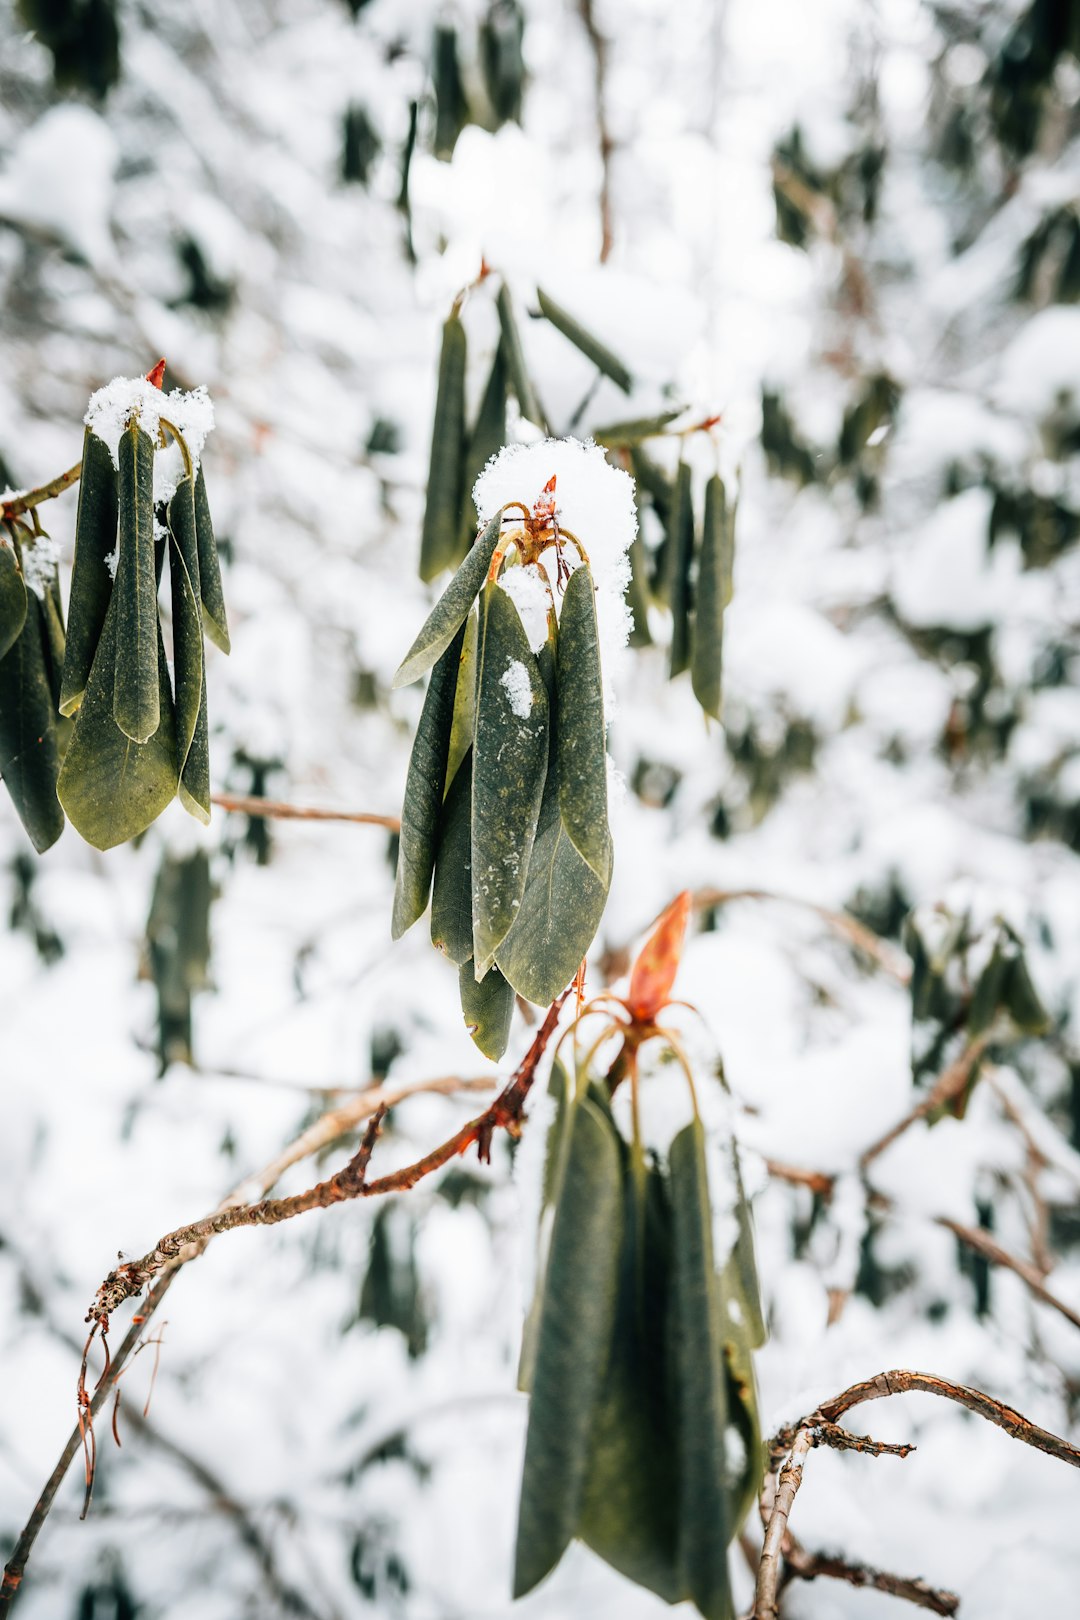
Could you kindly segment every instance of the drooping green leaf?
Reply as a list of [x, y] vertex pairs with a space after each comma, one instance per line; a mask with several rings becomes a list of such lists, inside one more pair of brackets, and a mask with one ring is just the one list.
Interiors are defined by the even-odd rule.
[[474, 959], [478, 976], [487, 972], [521, 908], [543, 794], [548, 757], [549, 707], [547, 691], [516, 607], [506, 592], [493, 582], [486, 587], [481, 608], [479, 671], [472, 781], [472, 896]]
[[607, 776], [604, 710], [594, 584], [587, 563], [574, 571], [565, 588], [557, 641], [557, 722], [555, 730], [559, 787], [559, 810], [566, 832], [577, 851], [606, 888], [611, 880], [612, 848], [607, 816]]
[[1000, 937], [995, 943], [989, 959], [979, 976], [973, 992], [967, 1023], [969, 1035], [974, 1036], [984, 1033], [990, 1026], [1002, 1002], [1006, 979], [1011, 967], [1014, 953], [1008, 949]]
[[651, 1169], [638, 1187], [633, 1177], [626, 1177], [618, 1304], [614, 1330], [612, 1359], [596, 1409], [579, 1534], [589, 1547], [627, 1577], [673, 1604], [684, 1596], [676, 1568], [678, 1476], [677, 1438], [667, 1365], [667, 1327], [673, 1266], [670, 1212], [662, 1175]]
[[547, 424], [529, 375], [509, 289], [504, 282], [500, 288], [496, 301], [503, 347], [510, 383], [522, 415], [530, 421], [542, 426]]
[[608, 448], [619, 448], [635, 446], [650, 438], [663, 434], [667, 426], [683, 413], [680, 408], [665, 411], [649, 417], [632, 419], [593, 430], [592, 436], [596, 443]]
[[460, 966], [459, 973], [460, 994], [463, 1017], [475, 1044], [483, 1054], [494, 1061], [498, 1061], [506, 1050], [515, 1002], [515, 993], [496, 967], [492, 967], [482, 980], [477, 981], [471, 959]]
[[420, 576], [424, 581], [431, 581], [444, 569], [452, 566], [458, 553], [460, 531], [466, 434], [465, 407], [465, 383], [467, 348], [465, 331], [456, 307], [445, 323], [443, 329], [425, 508], [421, 535]]
[[205, 825], [209, 824], [211, 816], [208, 716], [205, 667], [202, 674], [198, 714], [178, 787], [178, 795], [185, 810]]
[[27, 593], [14, 547], [5, 537], [0, 536], [0, 661], [6, 656], [21, 634], [27, 615]]
[[723, 1350], [729, 1423], [738, 1434], [738, 1443], [727, 1442], [724, 1459], [729, 1469], [729, 1519], [733, 1532], [737, 1533], [760, 1493], [765, 1457], [751, 1351], [744, 1312], [745, 1294], [730, 1260], [722, 1273], [720, 1291]]
[[435, 29], [432, 59], [432, 78], [436, 104], [436, 122], [434, 148], [436, 157], [448, 161], [452, 156], [459, 135], [469, 120], [469, 109], [459, 61], [457, 31], [452, 25], [440, 23]]
[[185, 809], [204, 824], [210, 823], [209, 749], [203, 623], [200, 599], [198, 540], [193, 479], [184, 477], [169, 503], [168, 514], [178, 760], [180, 764], [179, 796]]
[[[54, 569], [40, 602], [46, 667], [54, 711], [58, 711], [65, 654], [65, 630], [58, 574]], [[61, 731], [66, 731], [66, 724]]]
[[478, 525], [478, 515], [472, 496], [473, 485], [490, 459], [502, 448], [506, 440], [507, 371], [504, 355], [504, 346], [501, 341], [496, 349], [491, 370], [465, 452], [461, 496], [460, 538], [453, 561], [458, 564], [466, 556], [476, 536]]
[[461, 652], [466, 632], [463, 623], [434, 667], [425, 697], [409, 762], [402, 812], [392, 922], [392, 938], [398, 939], [422, 915], [427, 906], [432, 880], [443, 800]]
[[467, 616], [484, 583], [500, 538], [502, 514], [501, 508], [491, 518], [433, 608], [394, 677], [392, 685], [394, 689], [410, 684], [429, 669], [450, 643]]
[[716, 474], [707, 482], [693, 622], [691, 679], [694, 692], [703, 710], [717, 720], [721, 719], [723, 623], [725, 600], [725, 558], [727, 547], [727, 521], [726, 496], [722, 480]]
[[537, 296], [542, 313], [555, 328], [605, 375], [609, 377], [625, 394], [631, 391], [633, 379], [629, 370], [610, 349], [591, 334], [571, 315], [547, 296], [542, 290], [538, 289]]
[[0, 662], [0, 772], [19, 817], [38, 853], [42, 853], [54, 843], [64, 828], [64, 816], [55, 791], [59, 766], [54, 704], [47, 667], [41, 605], [32, 591], [26, 596], [26, 612], [22, 631]]
[[442, 951], [459, 967], [471, 962], [473, 953], [471, 847], [472, 785], [472, 752], [466, 755], [452, 781], [442, 808], [436, 852], [431, 912], [431, 936], [433, 944]]
[[107, 559], [116, 553], [118, 522], [117, 472], [108, 446], [87, 428], [85, 432], [76, 524], [75, 549], [68, 605], [66, 652], [61, 686], [60, 713], [70, 716], [78, 706], [86, 685], [114, 586]]
[[476, 690], [479, 640], [479, 612], [471, 611], [465, 622], [465, 632], [460, 659], [446, 772], [447, 792], [453, 782], [459, 768], [472, 746], [475, 723]]
[[669, 1183], [673, 1215], [674, 1277], [671, 1330], [678, 1409], [679, 1456], [677, 1561], [680, 1587], [694, 1602], [706, 1620], [731, 1620], [732, 1606], [726, 1550], [735, 1529], [727, 1483], [725, 1433], [728, 1424], [727, 1383], [721, 1335], [719, 1288], [713, 1256], [710, 1208], [703, 1128], [697, 1118], [675, 1136], [669, 1152]]
[[640, 518], [641, 508], [639, 503], [639, 528], [630, 547], [630, 573], [626, 596], [632, 620], [629, 642], [632, 647], [638, 648], [652, 645], [652, 636], [648, 620], [649, 592], [649, 580], [648, 557], [644, 540], [640, 531]]
[[555, 1105], [555, 1111], [546, 1140], [537, 1236], [537, 1280], [523, 1329], [517, 1384], [521, 1392], [530, 1393], [532, 1388], [543, 1303], [544, 1280], [550, 1248], [551, 1224], [548, 1213], [557, 1202], [565, 1170], [570, 1134], [569, 1128], [576, 1102], [570, 1077], [557, 1054], [552, 1062], [548, 1091]]
[[113, 594], [83, 700], [78, 711], [57, 786], [58, 797], [73, 825], [92, 846], [105, 851], [143, 831], [172, 800], [178, 785], [175, 726], [167, 666], [159, 626], [157, 638], [157, 657], [160, 721], [156, 732], [141, 746], [129, 738], [118, 728], [113, 715], [113, 673], [116, 655], [118, 596]]
[[114, 629], [116, 640], [116, 660], [113, 711], [117, 725], [133, 742], [144, 743], [157, 731], [160, 715], [157, 669], [158, 622], [153, 490], [154, 440], [134, 421], [122, 435], [119, 447], [119, 548], [114, 591], [115, 602]]
[[680, 463], [676, 475], [675, 492], [668, 523], [665, 562], [668, 601], [672, 612], [672, 636], [670, 658], [670, 674], [672, 679], [688, 667], [690, 656], [690, 622], [691, 600], [690, 573], [693, 561], [694, 529], [690, 467], [685, 463]]
[[1022, 1031], [1031, 1034], [1043, 1033], [1050, 1027], [1050, 1017], [1037, 991], [1029, 971], [1024, 953], [1020, 951], [1011, 965], [1004, 991], [1004, 1002], [1012, 1018]]
[[229, 654], [231, 647], [216, 539], [207, 496], [204, 472], [201, 463], [195, 475], [194, 502], [198, 557], [198, 587], [202, 608], [205, 633], [224, 654]]
[[737, 1154], [733, 1145], [731, 1154], [733, 1183], [736, 1190], [735, 1209], [736, 1239], [722, 1272], [726, 1293], [737, 1301], [739, 1319], [747, 1346], [754, 1350], [765, 1344], [768, 1335], [763, 1310], [755, 1254], [750, 1208], [745, 1196]]
[[574, 1109], [565, 1171], [556, 1210], [546, 1271], [526, 1443], [515, 1560], [514, 1597], [534, 1588], [555, 1566], [579, 1525], [595, 1413], [610, 1361], [622, 1233], [622, 1171], [619, 1140], [608, 1116], [587, 1096]]

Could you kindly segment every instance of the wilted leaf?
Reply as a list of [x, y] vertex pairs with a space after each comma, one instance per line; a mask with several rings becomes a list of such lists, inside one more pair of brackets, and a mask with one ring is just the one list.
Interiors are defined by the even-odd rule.
[[674, 1137], [669, 1153], [669, 1179], [673, 1216], [674, 1271], [672, 1337], [678, 1410], [679, 1455], [677, 1560], [680, 1585], [707, 1620], [730, 1620], [732, 1609], [726, 1550], [735, 1529], [726, 1481], [725, 1432], [728, 1426], [727, 1379], [720, 1333], [719, 1289], [712, 1248], [711, 1220], [703, 1129], [697, 1118]]
[[555, 730], [560, 814], [566, 832], [577, 851], [606, 888], [611, 880], [612, 846], [607, 817], [607, 770], [602, 681], [594, 586], [590, 569], [584, 564], [574, 571], [565, 589], [557, 640], [557, 722]]
[[485, 974], [521, 909], [542, 799], [548, 758], [548, 695], [517, 609], [508, 594], [493, 582], [485, 590], [482, 607], [472, 790], [472, 897], [474, 953], [477, 974]]
[[530, 421], [542, 426], [547, 424], [529, 376], [509, 288], [503, 282], [496, 300], [503, 348], [511, 387], [516, 397], [521, 414]]
[[0, 661], [6, 656], [21, 634], [27, 615], [27, 593], [14, 547], [6, 538], [0, 536]]
[[717, 720], [721, 718], [722, 682], [723, 618], [725, 604], [725, 564], [727, 549], [727, 516], [724, 484], [718, 476], [712, 476], [706, 486], [701, 548], [699, 558], [692, 638], [692, 684], [695, 695], [703, 710]]
[[607, 376], [625, 393], [631, 392], [633, 379], [631, 373], [612, 351], [590, 333], [573, 317], [538, 288], [537, 296], [541, 311], [548, 321], [602, 372]]
[[393, 689], [410, 684], [431, 667], [453, 639], [483, 586], [501, 534], [502, 514], [501, 508], [489, 521], [435, 605], [394, 677]]
[[463, 624], [434, 667], [424, 701], [409, 762], [402, 813], [391, 934], [396, 940], [424, 913], [430, 892], [445, 786], [460, 657], [465, 635]]
[[683, 891], [665, 909], [633, 965], [627, 1002], [634, 1020], [647, 1024], [653, 1022], [669, 999], [680, 962], [693, 898], [689, 891]]
[[198, 557], [198, 585], [205, 631], [213, 643], [225, 654], [229, 654], [231, 647], [217, 546], [208, 501], [203, 469], [201, 463], [196, 474], [194, 488], [194, 504]]
[[153, 499], [154, 440], [134, 421], [122, 435], [119, 447], [119, 550], [114, 589], [116, 657], [113, 715], [121, 731], [135, 743], [145, 743], [158, 729], [160, 713], [157, 655], [159, 637]]
[[56, 841], [64, 827], [64, 816], [55, 791], [59, 766], [54, 705], [46, 662], [41, 606], [33, 592], [26, 595], [26, 613], [21, 634], [0, 662], [0, 773], [18, 814], [38, 853], [42, 853]]
[[691, 569], [693, 560], [694, 530], [690, 467], [685, 463], [680, 463], [676, 474], [674, 498], [668, 520], [665, 560], [668, 600], [672, 615], [672, 635], [670, 655], [670, 676], [674, 678], [688, 667], [690, 656]]
[[78, 711], [57, 786], [58, 797], [73, 825], [91, 845], [104, 851], [135, 836], [149, 826], [176, 794], [178, 779], [175, 727], [164, 649], [158, 628], [157, 651], [160, 724], [151, 738], [141, 746], [126, 736], [115, 723], [112, 707], [116, 643], [117, 597], [113, 595], [81, 707]]
[[465, 379], [467, 350], [465, 330], [456, 309], [444, 323], [424, 516], [421, 535], [420, 577], [427, 582], [452, 565], [458, 552], [462, 499], [463, 463], [465, 451]]
[[472, 756], [469, 752], [455, 774], [442, 807], [437, 843], [431, 911], [431, 941], [459, 967], [472, 961], [473, 948], [471, 852], [472, 780]]
[[459, 969], [459, 982], [462, 1011], [466, 1025], [475, 1044], [483, 1054], [494, 1061], [501, 1058], [506, 1049], [515, 1002], [515, 992], [496, 967], [492, 967], [481, 981], [477, 981], [472, 962], [467, 960]]
[[565, 1173], [558, 1201], [546, 1271], [526, 1443], [515, 1560], [514, 1597], [524, 1595], [553, 1569], [578, 1528], [585, 1484], [590, 1437], [611, 1354], [622, 1231], [622, 1175], [620, 1143], [609, 1117], [587, 1096], [574, 1109]]
[[73, 714], [86, 687], [113, 588], [112, 576], [106, 560], [117, 548], [118, 512], [117, 475], [108, 446], [87, 428], [85, 432], [76, 524], [75, 549], [68, 605], [66, 650], [61, 687], [60, 712], [65, 715]]

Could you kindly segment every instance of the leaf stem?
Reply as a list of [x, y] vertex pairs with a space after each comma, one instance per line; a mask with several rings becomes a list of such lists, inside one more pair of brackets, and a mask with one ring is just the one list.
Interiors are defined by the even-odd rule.
[[31, 512], [38, 506], [46, 501], [57, 497], [77, 482], [81, 474], [82, 465], [81, 461], [47, 483], [18, 495], [0, 505], [0, 515], [6, 521], [11, 521], [26, 512]]

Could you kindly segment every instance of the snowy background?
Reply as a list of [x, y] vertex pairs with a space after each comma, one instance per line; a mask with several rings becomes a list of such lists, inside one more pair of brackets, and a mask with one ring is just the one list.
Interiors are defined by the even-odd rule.
[[[910, 1366], [983, 1388], [1067, 1434], [1080, 1390], [1080, 1332], [1005, 1269], [986, 1270], [936, 1218], [988, 1229], [1080, 1310], [1080, 665], [1080, 286], [1075, 268], [1080, 68], [1071, 56], [1051, 63], [1033, 154], [1005, 149], [984, 83], [1018, 7], [861, 0], [602, 2], [614, 249], [600, 268], [600, 163], [591, 44], [576, 6], [526, 3], [524, 122], [463, 130], [449, 163], [433, 156], [427, 70], [437, 16], [472, 41], [486, 4], [333, 0], [161, 0], [152, 8], [124, 1], [120, 80], [104, 100], [55, 90], [50, 54], [5, 11], [0, 26], [0, 484], [38, 484], [76, 460], [90, 392], [167, 356], [173, 384], [209, 387], [217, 414], [204, 465], [225, 563], [234, 652], [208, 660], [214, 788], [395, 815], [421, 692], [389, 685], [432, 596], [415, 572], [441, 322], [485, 255], [532, 310], [537, 282], [594, 328], [640, 379], [630, 404], [606, 381], [589, 407], [597, 424], [672, 400], [722, 420], [721, 459], [742, 469], [734, 600], [726, 626], [725, 727], [706, 726], [685, 678], [668, 685], [664, 646], [626, 653], [614, 676], [615, 879], [591, 974], [594, 987], [680, 888], [770, 890], [699, 916], [679, 988], [705, 1015], [733, 1090], [772, 1338], [757, 1362], [768, 1430], [881, 1369]], [[384, 830], [223, 816], [205, 834], [175, 806], [137, 846], [98, 856], [71, 831], [40, 861], [0, 792], [0, 1239], [0, 1543], [9, 1548], [69, 1432], [85, 1307], [116, 1257], [203, 1213], [331, 1103], [372, 1080], [491, 1074], [462, 1030], [454, 970], [430, 949], [423, 924], [391, 947], [392, 854]], [[488, 1171], [470, 1162], [394, 1204], [350, 1207], [220, 1239], [173, 1286], [148, 1428], [103, 1441], [94, 1509], [81, 1526], [78, 1464], [38, 1544], [21, 1608], [30, 1620], [276, 1616], [295, 1587], [318, 1617], [506, 1617], [525, 1404], [514, 1391], [528, 1235], [505, 1143]], [[919, 1444], [908, 1461], [814, 1453], [791, 1523], [802, 1540], [954, 1588], [978, 1620], [1071, 1612], [1080, 1580], [1077, 1475], [947, 1404], [909, 1396], [869, 1410], [869, 1433]], [[912, 1128], [861, 1181], [856, 1159], [913, 1104], [911, 993], [807, 906], [852, 910], [893, 944], [910, 907], [942, 905], [1014, 927], [1053, 1023], [1045, 1041], [1002, 1040], [962, 1119]], [[194, 1063], [158, 1064], [158, 1008], [143, 941], [160, 863], [202, 848], [213, 870], [211, 987], [194, 998]], [[579, 1549], [514, 1614], [650, 1618], [663, 1607]], [[594, 374], [543, 322], [522, 321], [552, 425], [565, 429]], [[477, 1101], [426, 1095], [399, 1107], [377, 1153], [387, 1167], [442, 1141]], [[899, 1613], [896, 1600], [819, 1580], [784, 1594], [791, 1619]], [[343, 119], [361, 105], [379, 142], [365, 183], [341, 180]], [[887, 404], [854, 454], [839, 453], [845, 419], [875, 383]], [[769, 1174], [766, 1160], [838, 1174], [831, 1202]], [[480, 298], [467, 311], [479, 393], [496, 326]], [[398, 203], [410, 103], [421, 102], [407, 221]], [[70, 564], [74, 497], [43, 513]], [[142, 1410], [152, 1350], [123, 1379], [127, 1407]], [[714, 453], [701, 435], [687, 447], [702, 480]], [[529, 1040], [518, 1018], [507, 1065]]]

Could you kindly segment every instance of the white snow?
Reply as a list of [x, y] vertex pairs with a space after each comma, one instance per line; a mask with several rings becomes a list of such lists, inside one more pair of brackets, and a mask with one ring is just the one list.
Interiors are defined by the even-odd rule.
[[182, 451], [168, 430], [164, 429], [165, 445], [157, 443], [162, 421], [168, 422], [183, 436], [193, 467], [197, 471], [207, 437], [214, 427], [214, 407], [206, 388], [201, 386], [189, 391], [175, 389], [166, 393], [142, 377], [116, 377], [92, 395], [84, 420], [94, 434], [108, 445], [116, 466], [120, 440], [131, 421], [137, 419], [143, 430], [155, 440], [154, 471], [154, 503], [169, 500], [186, 472]]
[[522, 621], [532, 652], [538, 652], [546, 644], [548, 632], [548, 612], [553, 600], [550, 586], [542, 576], [536, 563], [523, 566], [510, 566], [499, 576], [499, 586], [514, 602]]
[[526, 719], [530, 716], [533, 704], [532, 688], [528, 672], [524, 664], [518, 660], [510, 660], [505, 671], [500, 678], [500, 683], [506, 694], [512, 713], [520, 719]]
[[0, 217], [25, 227], [31, 234], [42, 234], [69, 244], [91, 264], [107, 269], [115, 264], [116, 254], [110, 230], [110, 216], [113, 200], [113, 176], [119, 153], [116, 137], [104, 119], [85, 105], [69, 102], [48, 109], [19, 139], [6, 171], [0, 177]]
[[59, 543], [46, 534], [37, 537], [32, 544], [25, 544], [22, 549], [22, 570], [25, 584], [40, 600], [44, 599], [45, 593], [55, 576], [60, 554]]

